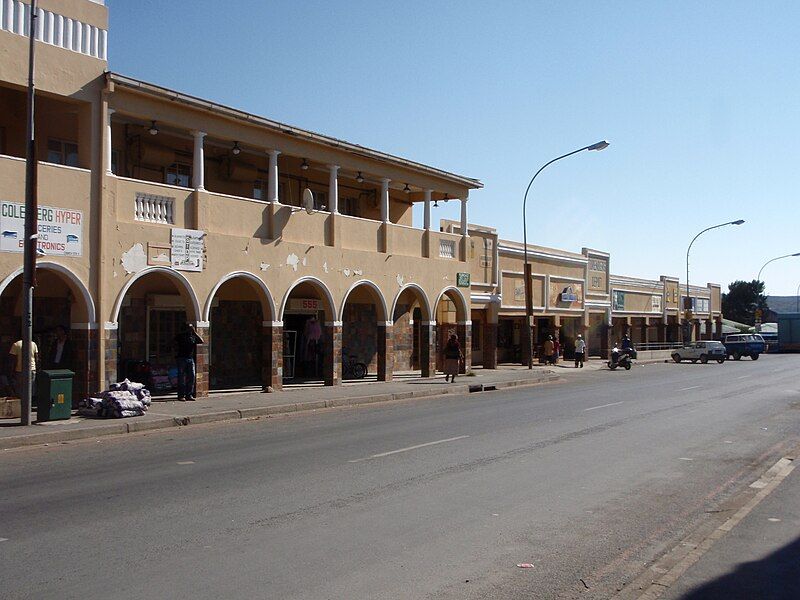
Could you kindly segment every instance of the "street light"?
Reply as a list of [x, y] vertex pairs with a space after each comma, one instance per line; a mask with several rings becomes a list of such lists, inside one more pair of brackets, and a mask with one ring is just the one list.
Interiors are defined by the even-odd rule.
[[761, 282], [761, 275], [765, 267], [772, 262], [782, 259], [792, 257], [796, 257], [800, 256], [800, 252], [797, 253], [784, 255], [768, 260], [761, 268], [758, 273], [757, 281]]
[[[687, 248], [686, 263], [686, 295], [684, 303], [684, 310], [689, 311], [691, 310], [691, 300], [689, 288], [689, 256], [691, 248], [694, 242], [704, 233], [714, 229], [730, 225], [740, 225], [746, 222], [742, 219], [724, 223], [709, 227], [699, 232], [692, 240]], [[684, 330], [684, 343], [691, 340], [691, 336], [687, 336]], [[690, 319], [687, 318], [687, 324]], [[689, 340], [685, 339], [689, 337]]]
[[526, 325], [524, 329], [526, 332], [526, 342], [528, 349], [528, 368], [532, 370], [533, 364], [533, 337], [531, 333], [531, 326], [533, 314], [532, 292], [531, 279], [531, 268], [528, 261], [527, 230], [526, 223], [526, 206], [528, 193], [536, 177], [549, 165], [560, 160], [583, 151], [602, 150], [608, 147], [609, 143], [604, 140], [560, 156], [551, 160], [542, 166], [534, 175], [527, 186], [523, 201], [523, 232], [524, 254], [525, 299], [526, 307]]

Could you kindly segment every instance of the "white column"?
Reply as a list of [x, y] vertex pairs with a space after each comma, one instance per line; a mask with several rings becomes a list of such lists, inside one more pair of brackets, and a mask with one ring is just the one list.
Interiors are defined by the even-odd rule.
[[204, 185], [204, 138], [207, 133], [200, 131], [193, 131], [194, 141], [193, 166], [193, 187], [197, 190], [205, 190]]
[[109, 108], [108, 107], [107, 112], [105, 151], [106, 172], [109, 174], [113, 174], [112, 165], [112, 128], [111, 124], [112, 116], [116, 110]]
[[430, 230], [431, 222], [431, 206], [432, 190], [427, 188], [424, 192], [424, 230]]
[[463, 238], [464, 237], [468, 237], [468, 229], [467, 206], [467, 197], [461, 199], [461, 221], [460, 225]]
[[268, 186], [268, 201], [274, 203], [279, 203], [279, 188], [278, 184], [279, 180], [278, 163], [278, 158], [280, 151], [274, 149], [269, 151], [269, 163]]
[[381, 218], [382, 222], [387, 223], [389, 222], [389, 184], [391, 180], [387, 178], [381, 179]]
[[331, 214], [338, 214], [338, 171], [340, 167], [337, 165], [329, 165], [330, 174], [329, 175], [329, 191], [328, 196], [329, 210]]

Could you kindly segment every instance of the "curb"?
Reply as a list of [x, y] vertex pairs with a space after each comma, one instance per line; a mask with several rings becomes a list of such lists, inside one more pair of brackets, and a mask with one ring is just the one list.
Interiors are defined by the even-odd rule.
[[[0, 450], [39, 445], [150, 431], [201, 424], [257, 418], [290, 413], [311, 411], [328, 408], [354, 406], [418, 398], [430, 398], [457, 395], [469, 395], [472, 385], [461, 385], [443, 389], [416, 390], [356, 397], [348, 397], [271, 406], [229, 410], [187, 416], [163, 417], [146, 421], [138, 421], [130, 419], [89, 428], [25, 434], [0, 439]], [[560, 380], [558, 374], [548, 373], [532, 379], [513, 380], [479, 385], [478, 392], [537, 385]]]

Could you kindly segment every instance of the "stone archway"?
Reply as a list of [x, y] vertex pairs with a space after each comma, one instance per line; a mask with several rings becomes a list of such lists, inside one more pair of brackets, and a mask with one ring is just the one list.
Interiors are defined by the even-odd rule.
[[472, 348], [471, 325], [469, 318], [469, 306], [466, 299], [458, 288], [448, 287], [440, 293], [435, 304], [435, 320], [436, 324], [435, 343], [436, 368], [442, 371], [444, 366], [443, 351], [444, 347], [450, 335], [456, 335], [459, 340], [464, 358], [458, 371], [465, 374], [471, 367], [471, 356]]
[[[345, 295], [341, 309], [343, 361], [348, 361], [350, 357], [367, 365], [368, 373], [377, 373], [378, 381], [391, 381], [393, 372], [393, 330], [392, 323], [388, 320], [386, 302], [379, 288], [372, 281], [362, 280], [353, 284]], [[347, 370], [343, 366], [343, 372]]]
[[436, 355], [430, 351], [435, 322], [432, 322], [430, 306], [424, 290], [418, 284], [410, 283], [402, 287], [395, 298], [392, 306], [394, 370], [398, 372], [407, 371], [419, 371], [422, 377], [432, 377], [435, 373], [435, 366], [432, 362]]

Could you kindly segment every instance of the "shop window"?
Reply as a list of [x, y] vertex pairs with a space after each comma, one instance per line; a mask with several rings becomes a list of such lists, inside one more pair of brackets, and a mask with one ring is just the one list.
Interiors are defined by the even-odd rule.
[[47, 162], [55, 164], [77, 167], [79, 163], [78, 160], [78, 145], [75, 143], [51, 138], [48, 142]]
[[167, 168], [165, 174], [165, 184], [174, 185], [182, 187], [190, 187], [192, 176], [192, 169], [190, 165], [179, 163], [174, 163]]
[[148, 361], [157, 365], [174, 363], [175, 347], [174, 342], [176, 337], [185, 325], [186, 321], [186, 312], [181, 309], [159, 309], [151, 308], [149, 312], [148, 335], [148, 346], [147, 351]]
[[621, 291], [614, 290], [612, 294], [612, 311], [625, 311], [625, 293]]

